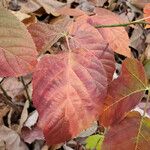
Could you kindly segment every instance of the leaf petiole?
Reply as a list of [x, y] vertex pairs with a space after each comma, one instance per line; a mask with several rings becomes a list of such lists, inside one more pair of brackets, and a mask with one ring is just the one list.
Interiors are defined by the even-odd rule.
[[146, 24], [144, 25], [149, 24], [150, 24], [149, 22], [143, 21], [149, 19], [150, 19], [150, 17], [146, 17], [148, 18], [143, 18], [138, 20], [126, 23], [117, 24], [103, 25], [95, 25], [95, 28], [103, 28], [116, 27], [125, 27], [130, 25], [141, 24]]

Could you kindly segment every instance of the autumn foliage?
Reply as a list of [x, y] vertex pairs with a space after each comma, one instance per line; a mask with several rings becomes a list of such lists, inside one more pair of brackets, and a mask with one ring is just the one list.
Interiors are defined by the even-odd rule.
[[[114, 13], [106, 9], [96, 8], [94, 14], [90, 16], [81, 12], [72, 19], [68, 17], [70, 14], [70, 8], [67, 12], [64, 17], [56, 23], [50, 24], [38, 22], [34, 23], [27, 27], [8, 11], [4, 8], [0, 8], [0, 77], [17, 77], [32, 73], [33, 75], [32, 83], [33, 89], [32, 99], [34, 106], [39, 113], [38, 126], [43, 131], [46, 142], [50, 145], [58, 144], [69, 140], [76, 137], [82, 131], [91, 126], [94, 121], [99, 121], [99, 124], [107, 128], [102, 145], [102, 149], [107, 150], [121, 150], [125, 149], [134, 150], [148, 150], [150, 147], [150, 119], [132, 110], [138, 105], [145, 93], [149, 88], [147, 78], [145, 74], [144, 68], [141, 62], [133, 58], [129, 46], [129, 37], [124, 27], [108, 28], [98, 28], [98, 25], [108, 25], [125, 23], [122, 19]], [[114, 52], [128, 57], [123, 61], [121, 73], [118, 78], [113, 79], [113, 75], [115, 70], [115, 63]], [[59, 40], [62, 46], [52, 51], [52, 46]], [[44, 54], [48, 49], [51, 54]]]

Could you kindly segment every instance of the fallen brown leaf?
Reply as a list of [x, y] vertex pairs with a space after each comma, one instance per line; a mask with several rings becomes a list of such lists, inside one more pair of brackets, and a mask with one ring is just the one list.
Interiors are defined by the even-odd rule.
[[28, 150], [28, 149], [25, 143], [22, 141], [21, 140], [19, 136], [16, 132], [11, 129], [6, 127], [7, 126], [1, 126], [0, 129], [0, 142], [4, 142], [5, 143], [4, 145], [7, 150]]

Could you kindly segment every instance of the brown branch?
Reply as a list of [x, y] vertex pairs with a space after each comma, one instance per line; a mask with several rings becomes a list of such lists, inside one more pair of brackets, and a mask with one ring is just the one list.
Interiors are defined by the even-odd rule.
[[27, 90], [28, 86], [29, 85], [25, 84], [23, 77], [20, 77], [22, 83], [24, 87], [27, 97], [28, 100], [31, 101], [28, 91], [28, 88]]
[[[0, 83], [0, 88], [3, 93], [4, 98], [1, 98], [4, 102], [5, 103], [14, 109], [14, 110], [19, 111], [18, 107], [12, 102], [12, 98], [10, 97]], [[1, 82], [2, 84], [2, 81]]]

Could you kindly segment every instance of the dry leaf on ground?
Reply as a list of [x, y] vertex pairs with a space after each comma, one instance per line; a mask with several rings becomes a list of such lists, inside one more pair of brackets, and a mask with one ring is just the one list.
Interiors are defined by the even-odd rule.
[[11, 150], [29, 150], [26, 145], [20, 138], [20, 137], [15, 131], [10, 129], [11, 128], [7, 128], [6, 126], [1, 126], [0, 129], [0, 142], [5, 142], [4, 146], [5, 146], [6, 149]]

